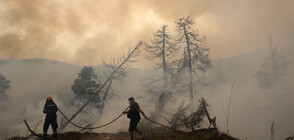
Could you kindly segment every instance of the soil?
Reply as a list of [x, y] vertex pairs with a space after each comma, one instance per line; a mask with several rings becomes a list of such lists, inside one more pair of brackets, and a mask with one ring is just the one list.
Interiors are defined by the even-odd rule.
[[[193, 132], [176, 132], [154, 133], [146, 133], [142, 136], [136, 133], [135, 134], [135, 140], [239, 140], [223, 133], [218, 132], [216, 129], [201, 129]], [[85, 132], [83, 133], [72, 131], [68, 132], [67, 132], [60, 134], [59, 133], [57, 138], [53, 138], [50, 134], [46, 139], [47, 140], [130, 140], [130, 138], [129, 133], [125, 132], [115, 133], [101, 133]], [[9, 140], [42, 140], [45, 138], [39, 138], [35, 136], [29, 136], [25, 137], [13, 137], [6, 139]]]

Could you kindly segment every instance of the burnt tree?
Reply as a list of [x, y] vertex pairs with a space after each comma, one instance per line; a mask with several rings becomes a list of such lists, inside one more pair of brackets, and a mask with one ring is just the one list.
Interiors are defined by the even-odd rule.
[[6, 90], [10, 88], [10, 84], [9, 86], [10, 81], [6, 79], [3, 75], [0, 75], [0, 101], [3, 102], [1, 101], [6, 101], [8, 99], [6, 94], [5, 93]]
[[[101, 105], [99, 109], [99, 117], [101, 117], [102, 116], [105, 105], [106, 102], [111, 99], [118, 95], [116, 95], [114, 92], [114, 89], [111, 87], [113, 83], [114, 80], [118, 81], [123, 84], [125, 83], [125, 78], [127, 73], [125, 67], [121, 67], [110, 79], [106, 88], [102, 95], [101, 100]], [[117, 59], [112, 61], [112, 63], [108, 63], [104, 62], [104, 65], [105, 71], [101, 74], [105, 76], [99, 76], [103, 79], [107, 80], [112, 73], [112, 72], [116, 70], [116, 69], [120, 64], [120, 62], [122, 62], [124, 58], [119, 58]], [[133, 60], [130, 61], [134, 62]], [[105, 78], [102, 78], [103, 77]]]
[[171, 57], [173, 56], [178, 49], [179, 48], [175, 46], [175, 44], [171, 42], [171, 38], [167, 30], [167, 25], [162, 25], [161, 28], [156, 31], [156, 32], [153, 36], [153, 38], [149, 44], [146, 43], [144, 49], [149, 53], [146, 56], [147, 59], [154, 60], [156, 61], [156, 69], [162, 71], [162, 75], [154, 76], [153, 75], [150, 81], [152, 81], [147, 84], [148, 89], [147, 92], [158, 97], [158, 99], [156, 105], [157, 112], [162, 112], [167, 101], [171, 93], [169, 89], [168, 88], [168, 77], [169, 65]]
[[[203, 98], [202, 97], [199, 101], [200, 103], [196, 111], [192, 111], [191, 113], [187, 113], [191, 111], [190, 110], [191, 105], [186, 105], [188, 106], [183, 107], [183, 103], [178, 109], [177, 112], [171, 115], [172, 117], [170, 121], [168, 119], [164, 118], [164, 119], [172, 125], [171, 127], [176, 129], [179, 128], [183, 127], [193, 130], [191, 131], [195, 131], [198, 128], [202, 127], [203, 125], [204, 120], [205, 116], [208, 118], [210, 124], [212, 124], [214, 128], [217, 128], [215, 123], [216, 117], [215, 117], [212, 119], [211, 119], [207, 108], [209, 107], [206, 100]], [[209, 126], [210, 128], [210, 125]]]
[[[267, 55], [264, 59], [264, 61], [261, 65], [262, 68], [258, 71], [256, 76], [259, 81], [260, 87], [263, 87], [261, 88], [272, 90], [278, 86], [279, 81], [285, 74], [285, 72], [289, 64], [289, 63], [282, 60], [283, 57], [278, 53], [277, 47], [273, 47], [272, 38], [270, 34], [268, 41], [269, 43], [269, 51]], [[278, 42], [277, 45], [275, 46], [278, 46]]]
[[[119, 72], [121, 68], [125, 66], [128, 62], [133, 62], [133, 57], [137, 55], [139, 51], [139, 49], [142, 44], [142, 42], [139, 42], [134, 49], [130, 50], [129, 51], [127, 55], [122, 57], [118, 63], [119, 63], [111, 73], [103, 83], [98, 89], [95, 93], [98, 94], [103, 91], [109, 82], [110, 82], [117, 72]], [[90, 99], [86, 102], [85, 102], [83, 106], [82, 106], [71, 116], [69, 120], [72, 121], [76, 116], [82, 112], [84, 108], [90, 104], [94, 98], [89, 98]], [[69, 123], [70, 122], [67, 122], [61, 126], [61, 128], [65, 128]], [[94, 95], [92, 96], [94, 97]]]
[[275, 140], [275, 136], [274, 123], [275, 123], [274, 120], [271, 126], [271, 140]]
[[232, 94], [233, 88], [235, 84], [235, 81], [233, 81], [230, 92], [228, 104], [227, 103], [226, 108], [225, 110], [224, 106], [221, 106], [223, 112], [225, 117], [227, 130], [227, 134], [230, 135], [229, 126], [230, 114], [230, 110], [231, 104]]
[[181, 18], [176, 22], [178, 35], [178, 43], [183, 44], [184, 46], [184, 52], [182, 60], [181, 69], [187, 69], [189, 74], [189, 90], [191, 103], [193, 103], [194, 82], [193, 75], [196, 71], [197, 70], [204, 72], [205, 72], [210, 65], [209, 50], [209, 48], [204, 47], [205, 43], [206, 37], [201, 37], [197, 29], [196, 31], [193, 26], [196, 22], [189, 16], [185, 17], [187, 18]]
[[278, 42], [274, 48], [273, 46], [273, 41], [271, 35], [270, 35], [268, 39], [269, 51], [268, 51], [263, 63], [261, 65], [261, 69], [257, 72], [256, 77], [257, 78], [259, 82], [259, 86], [267, 92], [269, 97], [271, 98], [275, 105], [274, 109], [275, 108], [276, 112], [273, 114], [275, 119], [274, 119], [278, 124], [278, 119], [280, 115], [280, 99], [281, 95], [279, 95], [280, 91], [282, 88], [283, 82], [287, 82], [284, 80], [289, 63], [284, 60], [282, 55], [278, 52], [277, 48], [279, 44]]

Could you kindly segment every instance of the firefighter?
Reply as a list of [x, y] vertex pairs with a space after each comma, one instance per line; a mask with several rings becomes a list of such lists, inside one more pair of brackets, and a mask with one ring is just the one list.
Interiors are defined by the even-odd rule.
[[44, 105], [43, 113], [47, 115], [46, 116], [43, 128], [43, 137], [46, 137], [47, 135], [47, 131], [49, 127], [49, 125], [51, 125], [53, 132], [53, 137], [57, 137], [57, 130], [58, 126], [57, 121], [57, 117], [56, 113], [58, 110], [57, 106], [54, 102], [51, 96], [48, 96], [46, 100], [45, 107]]
[[138, 103], [136, 102], [135, 101], [133, 97], [131, 97], [128, 99], [130, 104], [130, 109], [128, 111], [124, 111], [123, 114], [127, 114], [128, 118], [130, 118], [129, 130], [131, 138], [131, 140], [135, 139], [134, 138], [134, 131], [138, 132], [141, 135], [143, 135], [143, 132], [138, 129], [137, 126], [141, 118], [140, 116], [140, 112], [145, 118], [147, 118], [145, 114], [141, 108], [140, 107]]

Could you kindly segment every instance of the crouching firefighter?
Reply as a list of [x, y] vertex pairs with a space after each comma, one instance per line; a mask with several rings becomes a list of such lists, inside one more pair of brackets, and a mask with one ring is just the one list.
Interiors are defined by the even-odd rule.
[[49, 125], [51, 125], [53, 132], [53, 137], [57, 137], [57, 130], [58, 126], [57, 121], [57, 117], [56, 113], [58, 110], [57, 106], [54, 102], [51, 96], [48, 96], [46, 100], [45, 107], [44, 105], [43, 113], [47, 115], [46, 116], [43, 128], [43, 137], [46, 137], [47, 135], [47, 131], [49, 127]]
[[138, 132], [141, 135], [145, 134], [137, 128], [137, 126], [141, 118], [140, 116], [140, 112], [145, 118], [147, 118], [145, 114], [141, 108], [140, 107], [138, 103], [136, 102], [135, 101], [133, 97], [131, 97], [127, 100], [129, 100], [130, 108], [128, 111], [124, 111], [123, 114], [127, 114], [127, 117], [130, 118], [129, 130], [131, 138], [131, 140], [135, 139], [134, 138], [134, 131]]

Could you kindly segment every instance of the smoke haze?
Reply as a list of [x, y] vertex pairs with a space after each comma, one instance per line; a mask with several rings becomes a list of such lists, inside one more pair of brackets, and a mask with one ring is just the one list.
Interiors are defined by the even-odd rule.
[[[227, 104], [232, 81], [236, 81], [233, 93], [230, 120], [230, 134], [239, 138], [247, 137], [251, 140], [262, 140], [270, 139], [270, 128], [272, 121], [276, 121], [276, 138], [281, 139], [294, 134], [293, 89], [294, 69], [293, 60], [294, 42], [293, 38], [294, 30], [294, 0], [256, 0], [252, 1], [230, 0], [215, 1], [209, 0], [184, 0], [180, 1], [172, 0], [143, 0], [139, 1], [123, 0], [89, 0], [85, 1], [75, 0], [68, 1], [54, 0], [47, 1], [35, 0], [0, 0], [0, 59], [7, 59], [0, 62], [0, 74], [10, 81], [11, 88], [5, 92], [9, 100], [0, 104], [0, 136], [8, 136], [23, 135], [27, 133], [22, 119], [27, 119], [32, 125], [43, 118], [42, 111], [46, 96], [51, 95], [59, 107], [65, 110], [66, 114], [71, 115], [77, 110], [69, 104], [74, 95], [71, 90], [71, 86], [82, 66], [90, 65], [94, 66], [97, 73], [102, 62], [115, 58], [128, 51], [128, 48], [136, 45], [138, 41], [148, 42], [157, 29], [163, 24], [167, 24], [169, 32], [175, 37], [175, 21], [190, 14], [196, 21], [196, 25], [201, 35], [207, 36], [207, 47], [211, 49], [212, 67], [205, 75], [210, 85], [199, 90], [199, 94], [194, 95], [197, 101], [200, 97], [205, 97], [210, 105], [211, 115], [217, 117], [217, 124], [221, 131], [226, 132], [225, 119], [221, 107]], [[126, 85], [115, 83], [114, 88], [119, 97], [113, 102], [108, 102], [105, 108], [105, 112], [100, 121], [95, 121], [95, 126], [103, 123], [121, 113], [128, 106], [127, 98], [133, 95], [148, 116], [154, 109], [154, 101], [150, 102], [150, 98], [145, 91], [142, 81], [152, 73], [152, 62], [142, 59], [132, 65], [129, 69]], [[268, 49], [268, 37], [270, 33], [273, 38], [274, 47], [279, 41], [278, 50], [290, 64], [284, 77], [278, 92], [279, 99], [274, 98], [269, 92], [260, 88], [256, 76], [257, 71], [260, 70]], [[99, 132], [112, 132], [127, 131], [128, 119], [124, 116], [112, 126], [96, 131]], [[181, 96], [175, 103], [170, 103], [166, 113], [172, 113], [185, 98]], [[36, 131], [41, 132], [42, 123]], [[79, 130], [71, 126], [68, 130]], [[85, 117], [81, 115], [76, 121]], [[63, 117], [58, 116], [59, 123]], [[280, 103], [278, 108], [276, 102]]]

